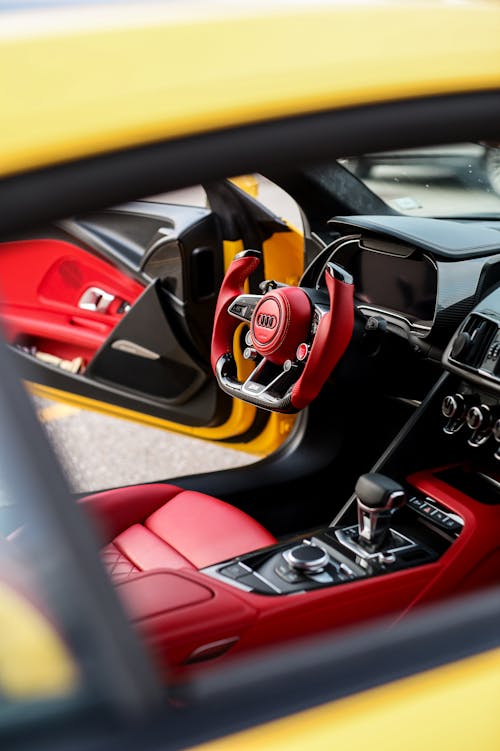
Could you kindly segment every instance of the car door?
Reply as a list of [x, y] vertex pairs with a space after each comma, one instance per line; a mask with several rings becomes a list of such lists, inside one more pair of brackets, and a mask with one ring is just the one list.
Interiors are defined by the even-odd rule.
[[[264, 264], [250, 281], [251, 292], [258, 291], [258, 285], [265, 277], [296, 284], [304, 267], [304, 239], [301, 232], [255, 199], [258, 181], [249, 177], [207, 185], [204, 205], [184, 205], [168, 202], [168, 197], [153, 197], [69, 218], [7, 239], [0, 244], [1, 314], [7, 339], [15, 352], [23, 374], [34, 394], [44, 396], [217, 440], [245, 443], [245, 451], [266, 452], [276, 447], [288, 433], [294, 420], [289, 416], [263, 416], [253, 406], [234, 401], [218, 389], [210, 367], [210, 347], [215, 304], [224, 272], [235, 254], [246, 246], [263, 250]], [[242, 326], [236, 333], [239, 368], [249, 370], [253, 364], [242, 357]]]

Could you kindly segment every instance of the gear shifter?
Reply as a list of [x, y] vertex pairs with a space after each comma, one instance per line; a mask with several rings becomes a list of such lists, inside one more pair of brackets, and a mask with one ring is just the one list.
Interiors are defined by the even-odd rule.
[[368, 473], [360, 476], [355, 487], [355, 493], [357, 501], [359, 535], [358, 543], [372, 552], [381, 551], [390, 534], [390, 521], [392, 514], [406, 502], [406, 495], [402, 486], [387, 476], [376, 473]]

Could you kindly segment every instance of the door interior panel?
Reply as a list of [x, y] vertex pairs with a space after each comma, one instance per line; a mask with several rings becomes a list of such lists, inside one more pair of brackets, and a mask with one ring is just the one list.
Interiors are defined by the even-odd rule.
[[147, 289], [105, 342], [90, 364], [87, 373], [92, 378], [123, 386], [175, 404], [182, 404], [195, 394], [209, 379], [207, 372], [188, 353], [189, 346], [181, 347], [182, 332], [177, 331], [176, 315], [172, 308], [170, 297], [160, 281], [156, 279]]
[[223, 271], [222, 236], [217, 218], [208, 208], [170, 205], [154, 201], [141, 201], [67, 220], [34, 231], [31, 235], [11, 238], [0, 245], [0, 311], [8, 340], [17, 353], [24, 376], [30, 382], [101, 403], [173, 422], [180, 426], [213, 428], [224, 424], [231, 413], [232, 400], [218, 390], [210, 371], [210, 340], [217, 294]]
[[50, 355], [62, 359], [82, 358], [82, 370], [143, 290], [143, 286], [102, 260], [71, 243], [52, 239], [37, 239], [5, 243], [0, 246], [0, 269], [2, 302], [0, 308], [9, 343], [25, 348], [36, 356]]

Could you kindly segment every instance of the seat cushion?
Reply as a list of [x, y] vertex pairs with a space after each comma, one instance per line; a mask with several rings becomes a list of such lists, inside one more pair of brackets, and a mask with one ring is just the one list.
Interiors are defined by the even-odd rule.
[[252, 518], [232, 505], [202, 493], [186, 490], [173, 485], [159, 483], [114, 489], [85, 497], [79, 500], [96, 522], [102, 534], [103, 550], [103, 561], [114, 579], [130, 578], [139, 572], [162, 568], [173, 569], [198, 569], [274, 543], [277, 539]]
[[114, 543], [110, 543], [102, 549], [101, 554], [102, 560], [110, 575], [114, 579], [120, 579], [120, 580], [129, 578], [140, 571], [130, 560], [128, 557], [126, 557]]
[[148, 517], [145, 522], [145, 527], [176, 549], [199, 569], [258, 548], [274, 544], [277, 540], [256, 521], [243, 512], [231, 505], [207, 495], [192, 491], [181, 491], [179, 494]]
[[197, 568], [189, 560], [162, 539], [141, 524], [134, 524], [114, 539], [113, 544], [134, 566], [138, 571], [146, 571], [161, 568], [177, 569], [182, 568]]

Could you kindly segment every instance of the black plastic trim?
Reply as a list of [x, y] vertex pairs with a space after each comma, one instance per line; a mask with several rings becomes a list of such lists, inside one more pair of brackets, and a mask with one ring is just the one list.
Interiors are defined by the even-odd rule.
[[4, 178], [0, 184], [0, 234], [11, 232], [48, 221], [120, 203], [140, 197], [212, 180], [227, 175], [278, 169], [292, 157], [304, 163], [351, 154], [373, 152], [435, 143], [496, 138], [500, 113], [500, 98], [496, 89], [478, 92], [416, 99], [316, 113], [207, 133], [138, 147], [79, 160]]
[[[121, 387], [117, 387], [110, 383], [98, 382], [84, 376], [76, 375], [35, 359], [19, 350], [12, 349], [14, 356], [19, 359], [17, 365], [18, 371], [23, 379], [100, 402], [105, 402], [130, 410], [162, 419], [174, 420], [193, 427], [215, 427], [227, 421], [231, 411], [231, 400], [216, 385], [215, 381], [211, 381], [187, 404], [165, 406], [158, 400], [154, 400], [143, 394], [127, 392]], [[207, 400], [210, 391], [214, 405], [212, 422], [208, 425], [197, 417], [198, 410], [197, 399]]]
[[374, 233], [393, 242], [395, 238], [403, 243], [418, 247], [431, 253], [436, 259], [459, 260], [496, 254], [500, 249], [500, 240], [499, 231], [492, 226], [491, 219], [488, 223], [479, 221], [472, 223], [457, 220], [402, 216], [368, 216], [352, 217], [338, 216], [330, 220], [331, 226], [346, 235], [355, 232]]

